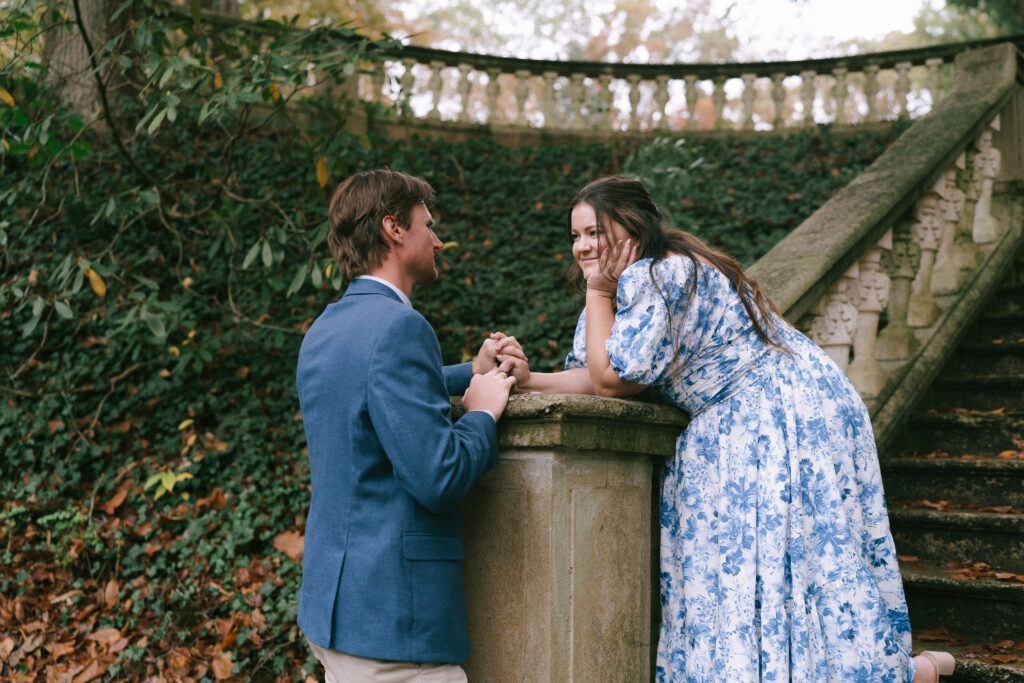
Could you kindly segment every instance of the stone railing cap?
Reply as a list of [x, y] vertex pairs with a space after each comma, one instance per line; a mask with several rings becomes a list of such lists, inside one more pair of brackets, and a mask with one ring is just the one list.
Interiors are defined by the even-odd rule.
[[[676, 440], [689, 419], [686, 413], [672, 406], [642, 401], [569, 394], [522, 394], [511, 397], [499, 425], [499, 444], [504, 448], [553, 448], [569, 451], [605, 451], [611, 453], [671, 457], [674, 453]], [[453, 412], [457, 417], [464, 412], [459, 398], [452, 398]]]

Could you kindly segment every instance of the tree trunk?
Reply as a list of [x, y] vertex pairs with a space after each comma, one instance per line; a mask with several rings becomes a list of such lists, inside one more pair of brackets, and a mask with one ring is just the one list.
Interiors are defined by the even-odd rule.
[[[49, 67], [47, 83], [59, 101], [85, 117], [90, 118], [97, 114], [99, 106], [98, 88], [87, 49], [77, 22], [75, 6], [72, 0], [59, 0], [50, 6], [63, 12], [68, 20], [53, 24], [45, 34], [43, 58]], [[118, 3], [108, 0], [79, 0], [82, 21], [88, 34], [89, 42], [95, 51], [100, 51], [111, 35], [110, 17]], [[96, 55], [96, 62], [101, 62], [101, 55]]]
[[240, 13], [239, 10], [239, 0], [201, 0], [200, 4], [202, 8], [221, 14], [234, 17], [238, 17]]

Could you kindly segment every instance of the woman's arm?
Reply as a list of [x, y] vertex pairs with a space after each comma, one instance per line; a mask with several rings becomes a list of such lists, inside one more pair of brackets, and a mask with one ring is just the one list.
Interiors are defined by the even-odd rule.
[[[517, 383], [514, 388], [515, 393], [570, 394], [595, 394], [587, 368], [575, 368], [556, 373], [543, 373], [533, 372], [528, 374], [527, 378], [521, 381], [517, 375]], [[516, 375], [515, 369], [512, 375]]]
[[612, 367], [607, 354], [606, 343], [611, 334], [614, 320], [613, 298], [600, 290], [593, 290], [588, 287], [586, 302], [587, 313], [586, 320], [587, 359], [589, 377], [592, 384], [592, 393], [602, 396], [621, 397], [634, 395], [644, 390], [646, 385], [621, 379]]
[[634, 395], [644, 390], [647, 385], [621, 379], [611, 366], [605, 345], [611, 334], [615, 316], [614, 304], [617, 293], [618, 279], [624, 269], [636, 260], [636, 247], [628, 238], [623, 245], [621, 241], [603, 250], [599, 257], [599, 268], [588, 278], [586, 300], [586, 333], [587, 365], [594, 393], [601, 396], [622, 397]]

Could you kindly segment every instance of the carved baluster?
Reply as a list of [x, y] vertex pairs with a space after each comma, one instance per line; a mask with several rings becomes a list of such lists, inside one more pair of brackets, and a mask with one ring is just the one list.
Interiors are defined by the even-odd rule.
[[973, 157], [974, 179], [978, 198], [974, 214], [973, 236], [976, 243], [988, 243], [997, 240], [1001, 232], [998, 222], [991, 214], [991, 204], [994, 182], [1001, 168], [1001, 152], [992, 145], [993, 131], [999, 130], [1000, 124], [998, 115], [989, 126], [981, 134], [976, 144], [978, 151]]
[[[543, 86], [542, 93], [542, 110], [544, 118], [544, 125], [546, 128], [565, 127], [562, 125], [556, 125], [554, 109], [555, 92], [554, 87], [554, 82], [558, 75], [556, 71], [545, 71], [542, 75]], [[563, 125], [564, 122], [556, 122]]]
[[743, 120], [741, 125], [743, 130], [752, 130], [754, 127], [753, 115], [754, 101], [756, 93], [755, 88], [756, 74], [749, 73], [741, 75], [744, 85], [744, 89], [742, 97], [743, 107]]
[[932, 277], [935, 255], [940, 243], [943, 226], [938, 211], [938, 196], [929, 191], [918, 202], [915, 220], [912, 227], [913, 240], [922, 248], [921, 263], [915, 281], [908, 311], [908, 324], [912, 327], [930, 327], [935, 321], [938, 314], [938, 308], [931, 292]]
[[956, 185], [958, 169], [965, 166], [965, 155], [961, 154], [953, 166], [947, 169], [936, 183], [935, 191], [940, 196], [939, 207], [940, 218], [943, 224], [943, 234], [941, 243], [936, 255], [936, 264], [934, 269], [931, 290], [934, 295], [950, 294], [959, 290], [963, 281], [963, 274], [955, 256], [957, 229], [964, 204], [964, 194]]
[[405, 69], [400, 81], [400, 88], [401, 88], [399, 100], [401, 104], [403, 116], [411, 112], [410, 103], [413, 87], [415, 83], [415, 77], [413, 73], [413, 68], [417, 61], [412, 58], [405, 58], [401, 60]]
[[927, 85], [931, 98], [932, 109], [941, 100], [941, 75], [940, 70], [944, 59], [936, 57], [927, 59], [925, 63], [928, 71], [927, 81]]
[[575, 129], [579, 129], [583, 128], [582, 107], [584, 96], [584, 91], [583, 84], [584, 74], [580, 73], [573, 73], [570, 77], [570, 94], [572, 105], [572, 117], [571, 127]]
[[685, 97], [687, 109], [687, 117], [686, 130], [696, 130], [697, 126], [696, 112], [696, 108], [699, 92], [696, 84], [697, 78], [695, 75], [684, 75], [685, 89]]
[[883, 252], [880, 265], [890, 279], [890, 291], [887, 326], [879, 333], [875, 349], [875, 357], [879, 360], [896, 360], [907, 359], [917, 350], [919, 343], [907, 320], [912, 284], [921, 259], [921, 248], [912, 238], [909, 221], [902, 221], [893, 231], [891, 251]]
[[777, 130], [785, 126], [784, 115], [784, 109], [786, 94], [783, 82], [786, 76], [786, 73], [773, 73], [771, 77], [773, 84], [772, 95], [772, 99], [774, 103], [774, 111], [773, 128]]
[[909, 115], [909, 111], [908, 98], [910, 90], [910, 86], [909, 71], [911, 67], [911, 62], [901, 62], [896, 64], [897, 78], [895, 86], [895, 96], [898, 109], [897, 115], [900, 119]]
[[877, 108], [877, 103], [878, 83], [877, 78], [879, 70], [879, 65], [867, 65], [864, 69], [865, 82], [864, 85], [864, 93], [867, 107], [866, 122], [875, 122], [879, 120]]
[[813, 71], [803, 71], [800, 75], [802, 80], [801, 95], [801, 99], [803, 110], [803, 115], [802, 122], [804, 126], [810, 126], [814, 125], [814, 116], [813, 109], [816, 87], [815, 79], [817, 73]]
[[978, 197], [974, 180], [973, 155], [965, 152], [963, 156], [966, 162], [964, 171], [960, 175], [958, 179], [958, 189], [964, 194], [964, 202], [957, 228], [957, 237], [955, 243], [955, 259], [957, 264], [964, 272], [965, 277], [979, 265], [981, 253], [980, 249], [973, 237], [973, 226], [975, 210]]
[[428, 114], [427, 118], [431, 120], [440, 120], [440, 111], [439, 106], [442, 93], [442, 71], [444, 67], [444, 62], [433, 60], [428, 63], [431, 70], [431, 74], [428, 81], [428, 87], [432, 95], [432, 108]]
[[668, 84], [669, 77], [666, 75], [658, 75], [656, 78], [656, 86], [654, 96], [655, 109], [659, 114], [659, 119], [656, 128], [660, 131], [669, 131], [667, 111], [666, 110], [669, 99]]
[[601, 74], [598, 78], [600, 85], [597, 95], [597, 128], [601, 130], [610, 130], [612, 114], [612, 93], [610, 87], [612, 76], [609, 74]]
[[493, 125], [499, 123], [498, 103], [499, 87], [498, 79], [500, 74], [500, 69], [493, 67], [487, 69], [488, 81], [486, 88], [486, 93], [488, 101], [488, 112], [486, 120], [488, 124]]
[[833, 72], [835, 79], [834, 93], [835, 107], [835, 112], [834, 123], [837, 125], [843, 125], [847, 122], [846, 109], [848, 94], [847, 76], [848, 70], [844, 67], [837, 67]]
[[725, 124], [724, 115], [725, 96], [724, 86], [725, 78], [720, 76], [713, 79], [713, 91], [712, 98], [714, 110], [714, 129], [719, 130], [723, 129]]
[[386, 101], [384, 90], [385, 86], [385, 67], [384, 63], [378, 63], [373, 68], [370, 80], [371, 82], [372, 95], [371, 100], [380, 103], [385, 103]]
[[527, 126], [527, 121], [525, 115], [525, 107], [529, 92], [529, 80], [531, 75], [528, 70], [517, 70], [515, 73], [516, 81], [515, 94], [516, 98], [517, 110], [516, 125], [521, 126]]
[[880, 314], [887, 306], [890, 288], [890, 279], [881, 266], [882, 255], [892, 249], [892, 233], [890, 229], [877, 246], [868, 249], [859, 261], [859, 278], [857, 290], [858, 320], [853, 343], [854, 358], [846, 373], [863, 398], [877, 397], [885, 387], [888, 377], [875, 357], [875, 352]]
[[641, 94], [640, 89], [641, 76], [638, 74], [629, 74], [626, 79], [629, 84], [629, 91], [628, 98], [630, 106], [630, 112], [628, 130], [637, 132], [640, 128], [639, 111], [639, 103]]
[[458, 122], [467, 123], [470, 121], [469, 111], [470, 109], [469, 98], [472, 84], [469, 78], [469, 73], [472, 68], [469, 64], [458, 64], [459, 80], [457, 90], [460, 100], [460, 110], [458, 118]]
[[858, 268], [856, 264], [831, 287], [826, 295], [819, 303], [815, 312], [819, 314], [811, 324], [810, 337], [825, 351], [841, 370], [846, 371], [857, 322], [856, 292], [858, 275]]

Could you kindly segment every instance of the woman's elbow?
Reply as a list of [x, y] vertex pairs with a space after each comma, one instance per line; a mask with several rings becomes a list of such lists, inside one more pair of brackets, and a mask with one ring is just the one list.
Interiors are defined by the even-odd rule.
[[595, 383], [594, 388], [594, 395], [605, 397], [619, 398], [627, 396], [631, 393], [623, 384], [619, 383]]

